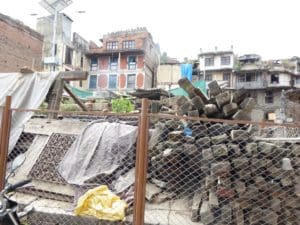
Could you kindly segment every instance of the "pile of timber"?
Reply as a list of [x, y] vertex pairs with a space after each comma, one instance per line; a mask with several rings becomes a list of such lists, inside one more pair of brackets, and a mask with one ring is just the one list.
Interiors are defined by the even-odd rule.
[[189, 198], [192, 203], [190, 207], [191, 213], [191, 221], [200, 222], [205, 225], [212, 224], [226, 225], [230, 224], [239, 225], [259, 225], [263, 224], [272, 225], [292, 225], [299, 224], [300, 218], [300, 145], [293, 143], [272, 143], [257, 140], [253, 138], [256, 131], [253, 126], [233, 124], [213, 123], [195, 122], [189, 125], [192, 131], [192, 136], [186, 136], [183, 131], [183, 124], [179, 121], [170, 120], [162, 124], [157, 124], [155, 131], [157, 135], [156, 144], [150, 149], [149, 181], [156, 186], [155, 193], [164, 192], [156, 196], [158, 202], [172, 198]]
[[[178, 112], [176, 113], [180, 116], [186, 115], [192, 117], [201, 117], [226, 119], [245, 120], [249, 120], [251, 111], [255, 105], [255, 100], [248, 97], [248, 92], [244, 89], [240, 89], [233, 93], [226, 91], [222, 90], [218, 84], [217, 81], [213, 81], [208, 84], [210, 95], [210, 100], [202, 93], [200, 89], [194, 87], [190, 81], [186, 78], [183, 78], [178, 81], [178, 83], [182, 89], [183, 88], [188, 94], [188, 98], [184, 96], [177, 97], [173, 97], [173, 101], [166, 99], [162, 102]], [[175, 104], [176, 108], [174, 109]]]

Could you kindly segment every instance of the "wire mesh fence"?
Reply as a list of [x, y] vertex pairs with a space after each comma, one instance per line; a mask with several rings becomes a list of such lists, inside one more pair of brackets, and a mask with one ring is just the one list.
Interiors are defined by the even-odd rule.
[[[146, 185], [146, 204], [144, 212], [145, 224], [176, 225], [182, 224], [255, 225], [299, 225], [300, 201], [300, 138], [299, 127], [294, 125], [254, 123], [242, 121], [194, 118], [157, 114], [146, 114], [149, 119], [148, 165], [141, 165], [148, 168]], [[26, 154], [26, 160], [8, 181], [12, 183], [28, 178], [34, 179], [31, 185], [20, 189], [11, 197], [24, 206], [31, 205], [35, 208], [24, 219], [24, 223], [32, 225], [57, 224], [67, 225], [72, 224], [132, 224], [134, 196], [136, 150], [141, 132], [139, 125], [140, 114], [123, 114], [84, 112], [61, 112], [13, 109], [12, 115], [25, 114], [32, 118], [21, 127], [22, 133], [8, 156], [8, 172], [12, 161], [20, 154]], [[103, 184], [128, 204], [125, 221], [109, 222], [91, 217], [74, 216], [74, 209], [80, 196], [87, 191]], [[58, 119], [48, 119], [48, 113], [57, 113]], [[11, 125], [19, 123], [13, 119]]]
[[300, 147], [299, 130], [296, 126], [276, 125], [267, 125], [256, 123], [241, 123], [241, 121], [227, 121], [203, 119], [192, 120], [188, 118], [168, 116], [151, 115], [153, 132], [149, 144], [149, 159], [145, 219], [145, 224], [153, 224], [176, 225], [187, 224], [258, 225], [266, 224], [270, 225], [289, 224], [294, 225], [299, 224], [300, 200]]
[[30, 120], [20, 127], [14, 128], [15, 131], [21, 128], [22, 132], [13, 149], [9, 151], [7, 173], [9, 173], [12, 161], [20, 154], [24, 154], [26, 158], [25, 162], [18, 168], [10, 178], [8, 183], [14, 183], [28, 178], [32, 178], [32, 183], [28, 186], [21, 188], [11, 197], [25, 207], [29, 205], [35, 208], [23, 219], [24, 223], [32, 225], [59, 224], [67, 225], [72, 224], [127, 224], [127, 221], [111, 222], [90, 217], [75, 216], [74, 211], [79, 198], [89, 190], [104, 185], [127, 204], [126, 215], [129, 216], [133, 214], [134, 193], [136, 144], [138, 132], [138, 114], [125, 114], [85, 112], [57, 112], [57, 119], [48, 119], [48, 115], [55, 112], [36, 110], [12, 109], [12, 126], [18, 124], [18, 119], [26, 114], [31, 116]]

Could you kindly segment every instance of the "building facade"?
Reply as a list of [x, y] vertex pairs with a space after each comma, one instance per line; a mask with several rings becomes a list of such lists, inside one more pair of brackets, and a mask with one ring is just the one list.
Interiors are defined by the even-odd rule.
[[239, 57], [233, 79], [235, 89], [244, 88], [249, 91], [249, 95], [255, 99], [257, 104], [256, 108], [252, 112], [252, 119], [256, 121], [267, 120], [282, 120], [282, 114], [281, 114], [285, 104], [284, 91], [296, 88], [298, 87], [297, 81], [299, 76], [298, 72], [299, 68], [298, 60], [293, 58], [291, 59], [278, 60], [262, 61], [260, 55], [250, 54]]
[[167, 90], [178, 87], [178, 81], [181, 77], [181, 75], [180, 62], [177, 60], [172, 58], [168, 58], [162, 62], [161, 62], [158, 68], [157, 79], [157, 87], [160, 88]]
[[[77, 33], [72, 33], [72, 25], [73, 21], [70, 17], [63, 13], [59, 13], [57, 17], [56, 35], [54, 51], [54, 57], [52, 56], [53, 46], [53, 16], [42, 17], [38, 19], [37, 24], [37, 31], [44, 35], [43, 56], [43, 63], [45, 71], [71, 71], [75, 70], [88, 71], [89, 65], [85, 55], [89, 49], [89, 43]], [[82, 82], [72, 82], [77, 86], [83, 85]]]
[[98, 92], [109, 90], [111, 91], [124, 92], [139, 88], [148, 88], [155, 87], [157, 82], [157, 69], [159, 62], [159, 54], [155, 43], [154, 43], [151, 35], [146, 28], [139, 28], [131, 30], [115, 32], [104, 35], [101, 41], [104, 46], [91, 49], [87, 55], [90, 61], [89, 85], [89, 89]]
[[37, 32], [26, 26], [21, 22], [13, 19], [0, 13], [0, 72], [18, 72], [23, 67], [27, 67], [37, 71], [42, 71], [42, 58], [43, 36]]
[[227, 82], [230, 87], [233, 85], [233, 80], [234, 58], [235, 60], [234, 54], [232, 50], [228, 51], [218, 51], [216, 47], [215, 51], [209, 52], [202, 52], [198, 55], [199, 59], [200, 79], [204, 79], [209, 82], [210, 81], [214, 80]]

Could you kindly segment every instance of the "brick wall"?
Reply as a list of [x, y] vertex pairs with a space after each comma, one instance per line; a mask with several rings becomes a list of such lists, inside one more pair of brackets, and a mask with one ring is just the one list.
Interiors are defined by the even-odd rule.
[[30, 68], [34, 66], [33, 70], [42, 71], [42, 56], [43, 38], [40, 34], [35, 31], [24, 25], [20, 22], [12, 19], [4, 15], [0, 14], [0, 72], [18, 72], [22, 67], [26, 66]]

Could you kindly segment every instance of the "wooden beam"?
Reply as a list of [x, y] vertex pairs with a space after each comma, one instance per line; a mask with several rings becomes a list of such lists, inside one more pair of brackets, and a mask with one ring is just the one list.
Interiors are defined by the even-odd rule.
[[85, 80], [87, 80], [88, 76], [88, 72], [86, 70], [85, 72], [81, 71], [63, 71], [65, 72], [60, 72], [58, 76], [62, 79], [66, 81]]
[[77, 104], [78, 104], [83, 111], [88, 111], [87, 107], [83, 104], [79, 98], [75, 95], [73, 93], [66, 84], [65, 82], [63, 86], [64, 88], [64, 89], [73, 99], [76, 103]]

